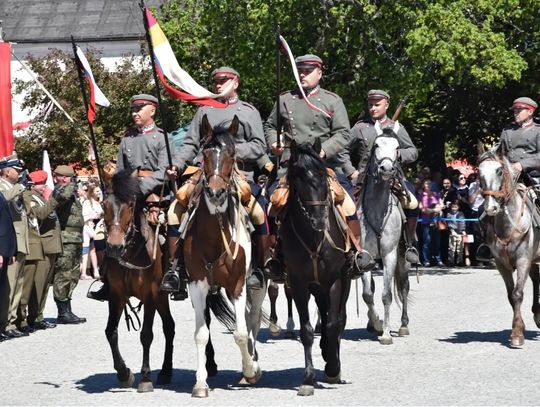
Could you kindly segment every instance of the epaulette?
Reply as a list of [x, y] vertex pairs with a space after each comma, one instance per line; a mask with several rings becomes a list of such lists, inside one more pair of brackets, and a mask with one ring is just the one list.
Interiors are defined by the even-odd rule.
[[354, 126], [353, 127], [358, 125], [359, 127], [364, 128], [371, 127], [373, 126], [373, 122], [369, 119], [365, 119], [365, 118], [356, 122]]
[[321, 87], [321, 91], [323, 91], [327, 94], [332, 96], [336, 98], [340, 98], [339, 95], [336, 94], [325, 89], [322, 89]]
[[256, 110], [256, 108], [252, 105], [246, 102], [242, 101], [240, 103], [245, 106], [248, 107], [253, 110]]
[[503, 130], [516, 130], [520, 128], [520, 126], [515, 123], [510, 123], [505, 126]]

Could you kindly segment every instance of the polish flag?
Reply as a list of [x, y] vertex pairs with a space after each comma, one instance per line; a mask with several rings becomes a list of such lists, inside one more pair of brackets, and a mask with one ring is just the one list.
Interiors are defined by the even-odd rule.
[[87, 115], [88, 115], [88, 120], [91, 125], [93, 125], [94, 120], [96, 112], [95, 105], [97, 104], [101, 106], [106, 107], [111, 106], [109, 101], [100, 89], [95, 81], [94, 77], [89, 64], [84, 54], [78, 45], [76, 48], [77, 63], [79, 67], [82, 71], [85, 77], [88, 82], [90, 91], [90, 98]]

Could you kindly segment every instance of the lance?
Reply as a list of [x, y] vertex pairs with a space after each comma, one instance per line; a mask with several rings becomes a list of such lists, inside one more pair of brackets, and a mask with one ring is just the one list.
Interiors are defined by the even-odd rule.
[[[281, 83], [281, 67], [280, 36], [280, 27], [278, 23], [276, 31], [276, 134], [277, 138], [276, 145], [278, 149], [281, 148], [281, 134], [282, 120], [280, 112], [280, 105]], [[276, 156], [276, 175], [279, 168], [280, 162], [280, 156]]]
[[407, 96], [406, 96], [402, 99], [401, 99], [399, 103], [397, 108], [392, 117], [392, 121], [396, 121], [398, 118], [409, 97]]
[[[146, 6], [144, 0], [141, 0], [139, 4], [143, 15], [143, 20], [145, 31], [146, 36], [146, 40], [148, 45], [156, 91], [156, 96], [158, 101], [158, 105], [161, 119], [161, 123], [163, 131], [165, 142], [169, 168], [173, 166], [172, 162], [172, 158], [170, 145], [167, 131], [165, 127], [165, 121], [164, 108], [161, 96], [158, 76], [156, 70], [154, 52], [151, 37], [149, 31], [149, 27], [146, 12]], [[173, 182], [173, 191], [176, 192], [177, 187], [176, 182]]]
[[103, 170], [100, 161], [97, 146], [95, 135], [93, 129], [93, 125], [88, 118], [88, 111], [89, 107], [85, 87], [84, 80], [79, 61], [77, 54], [76, 45], [73, 36], [71, 36], [72, 46], [74, 54], [74, 60], [78, 74], [81, 92], [82, 93], [85, 110], [87, 114], [87, 119], [91, 141], [94, 152], [100, 185], [102, 192], [105, 193], [105, 189], [103, 179]]

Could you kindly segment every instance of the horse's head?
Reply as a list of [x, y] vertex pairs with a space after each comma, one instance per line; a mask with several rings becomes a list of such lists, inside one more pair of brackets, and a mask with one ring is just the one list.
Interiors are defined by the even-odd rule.
[[320, 139], [316, 141], [313, 147], [308, 144], [299, 145], [293, 140], [291, 143], [291, 157], [289, 161], [288, 171], [287, 175], [290, 193], [289, 200], [289, 204], [293, 205], [297, 204], [302, 215], [306, 217], [314, 230], [321, 231], [325, 230], [328, 220], [329, 194], [326, 167], [324, 162], [319, 155], [321, 150], [321, 144]]
[[223, 213], [226, 211], [231, 190], [231, 186], [235, 160], [235, 153], [234, 136], [238, 133], [239, 121], [236, 115], [227, 130], [214, 129], [210, 124], [205, 114], [202, 120], [200, 131], [200, 138], [203, 144], [204, 170], [204, 197], [209, 210], [211, 214]]
[[396, 121], [394, 128], [386, 128], [381, 131], [378, 121], [375, 126], [378, 135], [373, 145], [372, 156], [374, 160], [375, 169], [378, 175], [384, 182], [394, 178], [397, 172], [397, 155], [399, 144], [396, 134], [399, 127], [399, 125]]
[[112, 193], [108, 194], [103, 203], [104, 215], [104, 219], [107, 232], [107, 256], [118, 259], [122, 254], [127, 243], [135, 229], [134, 220], [135, 208], [137, 199], [141, 194], [137, 177], [135, 172], [125, 170], [119, 172], [113, 176], [111, 184]]
[[509, 161], [503, 156], [499, 146], [496, 147], [482, 154], [479, 159], [479, 177], [480, 185], [482, 189], [482, 193], [485, 199], [484, 206], [485, 211], [488, 216], [494, 216], [499, 213], [501, 209], [508, 199], [515, 183], [514, 179], [516, 176]]

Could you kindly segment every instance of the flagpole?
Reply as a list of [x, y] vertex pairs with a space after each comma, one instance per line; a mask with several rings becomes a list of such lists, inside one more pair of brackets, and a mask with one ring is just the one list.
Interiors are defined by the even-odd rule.
[[[98, 172], [98, 176], [102, 192], [104, 194], [105, 190], [103, 179], [102, 169], [100, 161], [94, 132], [92, 123], [87, 119], [91, 141], [94, 152], [96, 164]], [[73, 36], [71, 35], [72, 46], [74, 54], [74, 60], [78, 74], [79, 78], [80, 87], [83, 98], [84, 105], [86, 114], [88, 115], [88, 101], [85, 88], [84, 79], [81, 70], [81, 68], [78, 63], [78, 58], [77, 54], [76, 45]]]
[[[159, 112], [160, 110], [161, 123], [165, 140], [165, 142], [169, 167], [172, 167], [172, 158], [170, 146], [168, 137], [168, 133], [165, 127], [165, 119], [163, 103], [161, 98], [159, 82], [157, 73], [155, 65], [155, 61], [152, 43], [149, 31], [149, 27], [146, 14], [146, 7], [144, 1], [145, 0], [141, 0], [139, 4], [143, 15], [143, 20], [151, 61], [152, 68], [156, 91], [156, 96], [158, 100]], [[174, 190], [176, 190], [176, 183], [174, 182], [174, 186], [175, 186]]]

